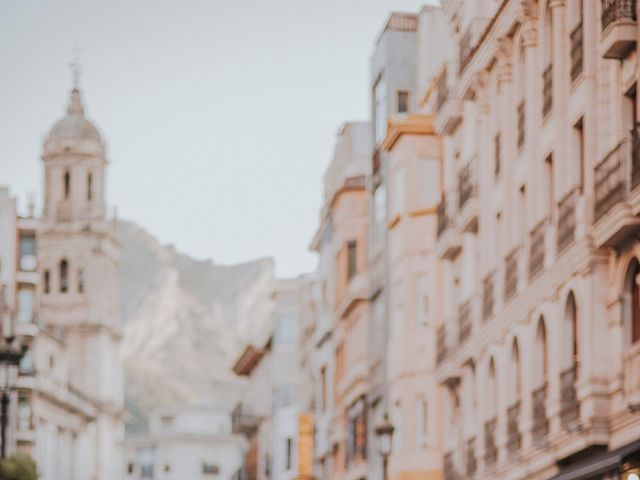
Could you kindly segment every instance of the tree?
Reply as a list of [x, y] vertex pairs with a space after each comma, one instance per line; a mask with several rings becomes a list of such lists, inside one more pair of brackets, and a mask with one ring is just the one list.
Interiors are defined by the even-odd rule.
[[25, 454], [15, 454], [6, 459], [0, 460], [0, 480], [37, 480], [38, 477], [36, 464], [32, 458]]

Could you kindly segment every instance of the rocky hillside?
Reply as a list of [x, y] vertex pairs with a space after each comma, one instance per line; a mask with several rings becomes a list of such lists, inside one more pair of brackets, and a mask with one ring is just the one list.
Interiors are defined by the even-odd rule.
[[121, 222], [119, 231], [122, 244], [121, 277], [121, 318], [124, 328], [123, 350], [125, 361], [127, 404], [129, 415], [128, 430], [131, 434], [146, 428], [146, 412], [158, 406], [197, 405], [217, 405], [228, 410], [234, 405], [243, 385], [230, 370], [245, 342], [267, 326], [272, 308], [273, 262], [269, 258], [232, 266], [221, 266], [209, 261], [195, 260], [159, 243], [154, 237], [133, 223]]

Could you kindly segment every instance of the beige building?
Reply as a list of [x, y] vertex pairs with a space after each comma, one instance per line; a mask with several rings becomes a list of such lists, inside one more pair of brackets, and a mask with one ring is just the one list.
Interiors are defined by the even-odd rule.
[[635, 1], [597, 0], [488, 0], [468, 1], [444, 0], [443, 5], [458, 52], [443, 65], [423, 108], [436, 113], [435, 127], [444, 140], [443, 183], [437, 233], [438, 281], [435, 291], [437, 317], [437, 380], [440, 385], [445, 478], [547, 478], [576, 479], [627, 478], [640, 467], [639, 365], [640, 315], [638, 291], [638, 213], [636, 171], [640, 165], [637, 146], [637, 6]]
[[115, 235], [115, 224], [107, 219], [104, 192], [106, 162], [104, 144], [96, 128], [85, 118], [79, 90], [73, 88], [66, 116], [55, 123], [45, 140], [42, 159], [44, 163], [44, 203], [42, 219], [35, 219], [32, 212], [25, 218], [15, 216], [15, 210], [2, 208], [2, 223], [15, 225], [12, 231], [3, 230], [2, 251], [3, 270], [2, 281], [6, 286], [10, 317], [3, 327], [13, 331], [25, 349], [13, 395], [8, 451], [26, 452], [35, 458], [42, 480], [117, 480], [122, 478], [123, 404], [123, 369], [119, 348], [121, 333], [117, 324], [119, 244]]

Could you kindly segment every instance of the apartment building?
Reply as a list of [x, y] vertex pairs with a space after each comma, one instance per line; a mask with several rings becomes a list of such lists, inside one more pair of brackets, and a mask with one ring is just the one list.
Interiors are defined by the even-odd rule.
[[228, 412], [211, 407], [190, 407], [186, 408], [159, 409], [151, 414], [149, 433], [127, 439], [124, 445], [125, 479], [156, 479], [171, 480], [192, 479], [210, 480], [214, 479], [231, 480], [240, 468], [246, 447], [244, 437], [231, 434], [231, 418]]
[[310, 476], [313, 429], [309, 429], [310, 413], [302, 408], [302, 393], [308, 389], [301, 384], [306, 377], [300, 372], [300, 327], [303, 322], [302, 306], [307, 305], [308, 293], [313, 284], [308, 277], [302, 276], [294, 279], [278, 280], [273, 294], [274, 308], [272, 319], [244, 350], [232, 369], [237, 375], [247, 378], [247, 388], [232, 414], [232, 433], [244, 435], [248, 443], [242, 467], [235, 477], [244, 480], [291, 480], [306, 472]]
[[436, 254], [439, 259], [435, 289], [437, 380], [440, 385], [445, 478], [545, 478], [568, 479], [637, 478], [640, 461], [640, 326], [638, 302], [638, 195], [637, 74], [638, 5], [636, 1], [598, 0], [444, 0], [442, 4], [457, 52], [444, 63], [423, 106], [435, 113], [435, 131], [443, 137], [442, 196], [438, 211]]

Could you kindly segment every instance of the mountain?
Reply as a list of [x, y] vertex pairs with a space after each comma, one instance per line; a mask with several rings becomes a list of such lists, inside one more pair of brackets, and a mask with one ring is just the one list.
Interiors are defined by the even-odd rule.
[[242, 391], [244, 383], [232, 373], [231, 367], [245, 344], [267, 330], [273, 308], [274, 265], [272, 259], [265, 258], [242, 264], [227, 266], [218, 265], [210, 260], [196, 260], [178, 252], [173, 247], [160, 244], [156, 238], [134, 223], [121, 221], [119, 225], [119, 235], [122, 246], [120, 274], [120, 318], [124, 334], [122, 346], [125, 364], [126, 403], [129, 416], [128, 433], [146, 430], [146, 413], [155, 408], [192, 405], [216, 406], [228, 410], [232, 408]]

